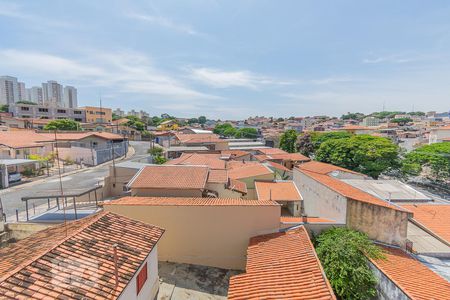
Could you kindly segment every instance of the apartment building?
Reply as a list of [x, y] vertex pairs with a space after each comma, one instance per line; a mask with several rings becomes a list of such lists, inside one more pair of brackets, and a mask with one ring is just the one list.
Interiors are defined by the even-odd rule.
[[43, 88], [44, 102], [47, 102], [49, 105], [54, 106], [63, 106], [63, 86], [56, 81], [50, 80], [51, 81], [47, 81], [47, 83], [43, 83]]
[[77, 90], [75, 87], [71, 86], [65, 86], [64, 89], [64, 106], [70, 108], [76, 108], [78, 107], [77, 96]]
[[18, 90], [18, 101], [26, 101], [27, 99], [27, 94], [25, 84], [24, 82], [18, 82], [18, 86], [17, 84]]
[[112, 122], [112, 110], [109, 108], [87, 106], [85, 107], [79, 108], [85, 111], [86, 118], [86, 122], [91, 123], [108, 123]]
[[19, 99], [18, 88], [18, 83], [17, 78], [9, 76], [0, 76], [0, 105], [8, 104], [13, 103], [20, 100]]
[[28, 89], [27, 90], [27, 100], [38, 104], [44, 104], [43, 95], [43, 91], [42, 87], [39, 87], [35, 86]]
[[74, 120], [78, 122], [86, 122], [86, 114], [83, 109], [71, 108], [56, 107], [43, 105], [36, 105], [11, 103], [9, 106], [9, 111], [13, 116], [18, 118], [37, 119], [70, 119]]

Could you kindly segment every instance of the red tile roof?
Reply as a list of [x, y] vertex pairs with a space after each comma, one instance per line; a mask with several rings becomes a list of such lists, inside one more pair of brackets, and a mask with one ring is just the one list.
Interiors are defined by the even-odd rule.
[[211, 134], [207, 133], [208, 134], [188, 134], [176, 133], [175, 135], [178, 140], [183, 144], [195, 144], [208, 143], [227, 142], [224, 140], [219, 138], [219, 136], [215, 134]]
[[228, 181], [228, 175], [227, 170], [219, 170], [211, 169], [213, 170], [209, 170], [209, 173], [207, 182], [210, 183], [227, 183]]
[[417, 204], [413, 205], [400, 205], [413, 213], [413, 220], [433, 233], [449, 243], [450, 243], [450, 204]]
[[235, 179], [229, 179], [229, 182], [228, 189], [235, 191], [237, 191], [241, 193], [245, 194], [248, 192], [247, 187], [245, 183]]
[[209, 167], [197, 166], [182, 166], [177, 165], [173, 166], [169, 165], [154, 165], [150, 166], [146, 166], [141, 169], [130, 182], [129, 185], [132, 188], [151, 188], [174, 189], [204, 189], [208, 175]]
[[315, 161], [311, 161], [302, 164], [296, 167], [299, 169], [308, 171], [321, 174], [326, 174], [330, 173], [334, 171], [339, 171], [366, 176], [366, 175], [350, 170], [336, 166], [331, 164]]
[[431, 270], [419, 261], [414, 258], [410, 255], [399, 249], [384, 247], [382, 247], [385, 253], [386, 259], [371, 260], [374, 265], [392, 281], [412, 300], [433, 300], [450, 299], [450, 283]]
[[228, 299], [232, 300], [265, 299], [299, 299], [303, 300], [314, 299], [336, 299], [322, 268], [313, 246], [306, 231], [303, 226], [286, 232], [263, 235], [251, 238], [247, 252], [247, 258], [246, 273], [231, 277], [228, 294]]
[[[65, 132], [61, 133], [57, 133], [56, 137], [58, 140], [67, 141], [75, 141], [84, 139], [88, 137], [96, 137], [108, 140], [123, 140], [123, 137], [120, 135], [107, 132]], [[39, 133], [40, 135], [44, 137], [48, 140], [50, 140], [54, 141], [55, 139], [55, 134], [50, 132], [48, 133]]]
[[300, 161], [304, 162], [312, 160], [310, 158], [303, 155], [299, 153], [286, 153], [284, 154], [272, 154], [268, 155], [269, 159], [277, 160], [281, 160], [285, 161], [289, 160], [294, 161]]
[[103, 204], [105, 205], [121, 205], [144, 206], [279, 206], [279, 204], [274, 201], [248, 200], [241, 199], [223, 198], [198, 198], [176, 197], [125, 197]]
[[44, 141], [51, 141], [54, 139], [49, 139], [42, 135], [35, 132], [31, 130], [22, 130], [20, 131], [0, 131], [0, 145], [4, 145], [11, 148], [17, 149], [21, 148], [42, 147]]
[[[67, 237], [64, 225], [47, 228], [6, 248], [0, 249], [0, 299], [79, 299], [83, 298], [96, 299], [117, 299], [163, 234], [163, 229], [108, 212], [103, 212], [81, 220], [67, 223]], [[117, 244], [119, 285], [115, 285], [113, 244]]]
[[241, 150], [222, 150], [221, 153], [223, 155], [230, 155], [231, 157], [231, 159], [237, 159], [239, 158], [250, 154], [249, 152]]
[[242, 161], [238, 160], [234, 161], [232, 160], [227, 162], [227, 169], [239, 168], [244, 166], [255, 165], [260, 165], [260, 163], [256, 161]]
[[168, 161], [165, 165], [201, 165], [208, 166], [212, 169], [225, 169], [226, 162], [220, 159], [221, 154], [212, 154], [190, 153], [183, 153], [179, 158], [172, 160]]
[[269, 174], [273, 174], [273, 171], [271, 170], [267, 167], [261, 164], [248, 164], [250, 165], [245, 165], [241, 167], [239, 167], [233, 168], [228, 171], [229, 178], [235, 179], [239, 179], [252, 177], [265, 175]]
[[275, 182], [271, 182], [255, 181], [255, 186], [258, 200], [290, 201], [298, 201], [302, 200], [300, 193], [295, 185], [294, 181]]
[[338, 223], [335, 221], [330, 219], [315, 217], [307, 217], [306, 216], [305, 221], [302, 217], [285, 216], [281, 216], [280, 218], [280, 222], [285, 223], [304, 223], [302, 222], [306, 221], [306, 223]]
[[277, 148], [264, 148], [262, 149], [258, 149], [258, 152], [262, 154], [268, 155], [277, 154], [285, 154], [289, 153], [281, 149]]
[[269, 156], [264, 154], [260, 154], [262, 155], [253, 155], [254, 158], [257, 158], [255, 159], [261, 162], [267, 161], [269, 158]]

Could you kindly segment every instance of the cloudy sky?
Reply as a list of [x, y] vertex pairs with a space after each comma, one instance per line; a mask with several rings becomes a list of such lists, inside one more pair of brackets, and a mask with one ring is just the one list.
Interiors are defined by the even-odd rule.
[[348, 111], [368, 112], [381, 110], [384, 105], [387, 110], [431, 110], [446, 111], [450, 109], [450, 1], [391, 1], [317, 1], [212, 0], [174, 1], [68, 1], [0, 1], [0, 74], [16, 76], [29, 87], [51, 79], [78, 87], [80, 105], [96, 105], [101, 94], [105, 106], [126, 109], [143, 109], [155, 115], [165, 112], [179, 116], [197, 116], [203, 114], [213, 118], [241, 118], [258, 115], [274, 116], [339, 115]]

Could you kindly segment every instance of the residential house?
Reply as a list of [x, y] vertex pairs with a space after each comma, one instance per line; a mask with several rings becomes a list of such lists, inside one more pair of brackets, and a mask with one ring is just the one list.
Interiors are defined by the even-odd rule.
[[228, 150], [228, 140], [220, 139], [218, 135], [214, 134], [189, 134], [175, 133], [174, 137], [173, 142], [171, 142], [170, 146], [174, 145], [193, 146], [204, 146], [211, 150], [217, 150], [219, 151], [224, 150]]
[[258, 163], [245, 163], [245, 164], [228, 169], [228, 174], [229, 178], [245, 183], [247, 190], [247, 199], [256, 199], [255, 181], [260, 180], [271, 181], [275, 179], [275, 173], [269, 168], [265, 165]]
[[104, 204], [105, 210], [164, 228], [166, 232], [158, 245], [158, 255], [160, 261], [192, 264], [230, 269], [245, 269], [246, 251], [249, 238], [254, 236], [278, 231], [279, 225], [280, 205], [273, 201], [212, 198], [200, 198], [192, 197], [188, 198], [172, 197], [161, 198], [153, 197], [126, 197]]
[[270, 200], [275, 201], [281, 205], [281, 216], [290, 216], [297, 217], [301, 216], [302, 197], [294, 182], [292, 181], [276, 181], [272, 182], [268, 181], [256, 181], [255, 184], [256, 196], [258, 200]]
[[0, 299], [80, 299], [84, 298], [95, 299], [155, 299], [159, 289], [158, 266], [158, 244], [165, 231], [161, 228], [125, 217], [111, 212], [102, 212], [92, 216], [64, 224], [53, 226], [38, 232], [5, 248], [0, 249]]
[[429, 138], [429, 144], [441, 142], [445, 140], [450, 138], [450, 125], [446, 126], [438, 127], [430, 129]]
[[25, 159], [29, 157], [29, 155], [36, 155], [45, 156], [52, 152], [53, 149], [52, 146], [53, 139], [41, 135], [29, 130], [21, 130], [19, 131], [0, 131], [0, 158], [5, 159]]
[[176, 130], [178, 129], [178, 125], [176, 121], [174, 120], [167, 120], [162, 122], [157, 126], [157, 130], [165, 131], [170, 130]]

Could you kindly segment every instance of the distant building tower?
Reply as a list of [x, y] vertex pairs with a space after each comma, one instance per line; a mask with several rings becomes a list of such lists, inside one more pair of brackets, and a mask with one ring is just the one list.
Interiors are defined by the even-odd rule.
[[43, 88], [34, 86], [34, 87], [27, 89], [27, 97], [28, 101], [34, 102], [39, 104], [42, 105], [44, 101], [43, 94]]
[[365, 117], [362, 121], [362, 125], [365, 126], [379, 126], [380, 123], [380, 119], [373, 117], [372, 117], [368, 116], [370, 117]]
[[55, 81], [50, 80], [52, 81], [47, 81], [47, 83], [43, 83], [43, 85], [44, 103], [50, 106], [56, 107], [60, 107], [63, 106], [63, 89], [62, 85]]
[[71, 86], [66, 86], [64, 89], [64, 104], [66, 107], [73, 108], [77, 108], [78, 104], [77, 103], [77, 90], [75, 87]]
[[24, 82], [18, 82], [18, 101], [26, 101], [27, 99], [27, 95], [26, 91], [25, 84]]
[[113, 113], [118, 116], [122, 118], [125, 116], [125, 112], [119, 108], [118, 108], [114, 110]]
[[18, 83], [17, 78], [9, 76], [0, 76], [0, 104], [8, 104], [17, 102], [19, 99]]

